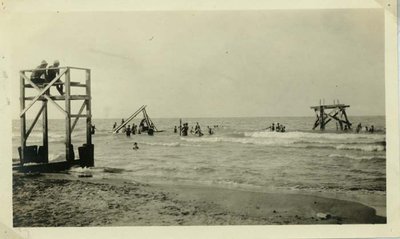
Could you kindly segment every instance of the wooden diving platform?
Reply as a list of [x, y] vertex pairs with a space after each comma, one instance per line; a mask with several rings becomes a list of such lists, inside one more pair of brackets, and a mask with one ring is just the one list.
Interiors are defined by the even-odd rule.
[[[123, 122], [118, 126], [114, 129], [113, 128], [113, 133], [117, 133], [122, 129], [131, 121], [140, 113], [143, 113], [143, 118], [142, 122], [145, 122], [147, 126], [144, 127], [140, 130], [143, 132], [147, 131], [150, 127], [155, 131], [153, 132], [163, 132], [159, 130], [158, 130], [148, 115], [146, 109], [147, 105], [143, 105], [136, 111], [131, 115]], [[139, 127], [141, 126], [140, 124]]]
[[309, 108], [316, 110], [320, 110], [321, 108], [326, 109], [331, 109], [342, 108], [346, 108], [350, 107], [350, 105], [342, 104], [333, 104], [329, 105], [325, 105], [313, 106]]
[[[326, 104], [321, 104], [317, 106], [311, 106], [310, 108], [314, 110], [316, 114], [316, 120], [313, 127], [313, 130], [317, 128], [319, 126], [320, 130], [325, 130], [325, 126], [330, 122], [333, 121], [331, 120], [336, 121], [337, 125], [337, 130], [339, 125], [341, 131], [342, 130], [350, 130], [352, 125], [347, 116], [346, 109], [350, 107], [350, 105], [343, 104], [337, 103], [333, 103], [335, 104], [331, 104], [325, 105]], [[326, 110], [330, 110], [327, 114]]]

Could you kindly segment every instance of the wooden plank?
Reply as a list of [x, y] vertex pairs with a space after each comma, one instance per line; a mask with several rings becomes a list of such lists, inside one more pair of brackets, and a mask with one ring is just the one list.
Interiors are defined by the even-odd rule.
[[[47, 100], [49, 97], [52, 100], [58, 101], [65, 100], [65, 96], [63, 95], [51, 96], [47, 96], [47, 97], [43, 95], [38, 98], [38, 100]], [[70, 98], [70, 100], [87, 100], [89, 97], [85, 95], [71, 95]], [[25, 100], [32, 100], [36, 97], [25, 97]]]
[[68, 66], [68, 68], [73, 69], [79, 70], [90, 71], [90, 69], [89, 68], [85, 68], [79, 67]]
[[346, 108], [351, 106], [349, 105], [342, 104], [338, 104], [336, 105], [325, 105], [317, 106], [313, 106], [309, 107], [312, 109], [316, 109], [319, 110], [322, 106], [325, 109], [343, 108]]
[[[25, 131], [26, 133], [26, 114], [20, 114], [20, 125], [21, 145], [21, 154], [20, 161], [21, 165], [23, 164], [24, 160], [24, 155], [26, 144]], [[21, 112], [24, 110], [25, 106], [25, 86], [24, 88], [25, 82], [24, 72], [21, 71], [20, 74], [20, 108]]]
[[45, 162], [48, 162], [48, 122], [47, 101], [43, 101], [42, 103], [43, 111], [42, 123], [43, 129], [42, 127], [43, 137], [43, 146], [46, 152], [45, 158]]
[[[71, 82], [71, 87], [86, 87], [86, 85], [79, 82]], [[62, 82], [55, 82], [53, 85], [53, 86], [58, 85], [64, 85], [64, 83]], [[25, 88], [34, 88], [29, 84], [25, 84]], [[43, 84], [46, 85], [47, 85], [47, 83]]]
[[314, 130], [317, 126], [318, 128], [318, 126], [320, 122], [319, 123], [320, 120], [318, 114], [316, 116], [317, 118], [312, 129]]
[[351, 125], [352, 125], [348, 119], [345, 109], [342, 109], [342, 112], [345, 118], [345, 122], [347, 125], [349, 130], [350, 128], [351, 130]]
[[[34, 84], [30, 79], [21, 72], [20, 71], [20, 76], [24, 78], [24, 80], [28, 81], [31, 85], [33, 87], [39, 92], [41, 92], [41, 89]], [[56, 103], [47, 95], [45, 93], [44, 97], [57, 107], [59, 110], [65, 114], [67, 113]], [[20, 117], [26, 113], [26, 110], [25, 112], [21, 112]], [[24, 98], [26, 98], [25, 95], [24, 93]]]
[[143, 115], [146, 121], [148, 129], [149, 127], [150, 129], [150, 125], [151, 123], [147, 113], [145, 109], [143, 109]]
[[92, 140], [91, 125], [92, 127], [91, 118], [91, 71], [87, 69], [86, 72], [86, 77], [85, 81], [86, 85], [86, 94], [88, 97], [89, 98], [85, 100], [86, 106], [86, 116], [87, 114], [86, 123], [86, 141], [88, 145], [91, 145], [92, 144]]
[[65, 98], [65, 110], [67, 114], [65, 116], [65, 123], [66, 137], [65, 141], [66, 151], [66, 160], [69, 161], [73, 161], [71, 153], [70, 155], [71, 137], [71, 120], [70, 115], [71, 111], [70, 98], [70, 71], [68, 68], [65, 74], [65, 90], [64, 94]]
[[[30, 104], [29, 104], [27, 108], [25, 108], [21, 114], [25, 114], [25, 112], [31, 108], [35, 102], [39, 99], [40, 96], [45, 94], [48, 89], [65, 73], [65, 69], [63, 72], [56, 77], [46, 86], [40, 91], [40, 94], [35, 97], [34, 98]], [[38, 89], [39, 89], [36, 84], [29, 80], [29, 83], [34, 87]]]
[[325, 129], [324, 120], [325, 122], [324, 115], [324, 107], [321, 107], [320, 110], [320, 129], [323, 130]]
[[180, 119], [179, 135], [181, 136], [182, 134], [182, 119]]
[[34, 119], [30, 127], [26, 133], [25, 136], [26, 140], [28, 138], [36, 123], [43, 111], [45, 107], [45, 106], [43, 103], [42, 106], [37, 114]]
[[[45, 69], [70, 69], [85, 70], [91, 70], [87, 68], [74, 67], [70, 66], [63, 66], [61, 67], [50, 67]], [[32, 72], [38, 69], [26, 69], [21, 71], [22, 72]]]
[[[338, 111], [333, 111], [328, 114], [325, 114], [326, 117], [331, 117], [327, 120], [326, 120], [324, 124], [327, 125], [333, 118], [334, 117], [340, 112]], [[333, 115], [330, 114], [332, 113], [335, 112], [335, 114]]]
[[141, 106], [135, 113], [134, 113], [122, 124], [117, 127], [115, 128], [117, 129], [114, 129], [113, 133], [115, 133], [120, 130], [134, 118], [144, 109], [146, 108], [146, 105]]
[[69, 115], [72, 117], [76, 117], [76, 118], [73, 123], [72, 126], [71, 132], [72, 130], [72, 133], [80, 117], [84, 117], [86, 116], [82, 115], [81, 114], [86, 104], [86, 102], [83, 102], [82, 106], [81, 106], [79, 111], [77, 115], [73, 114]]

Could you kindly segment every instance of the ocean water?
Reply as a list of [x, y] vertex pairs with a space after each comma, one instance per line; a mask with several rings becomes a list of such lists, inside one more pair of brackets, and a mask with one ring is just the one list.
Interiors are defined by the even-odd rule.
[[[349, 119], [356, 125], [360, 122], [364, 125], [374, 125], [377, 132], [373, 134], [362, 131], [358, 135], [354, 132], [337, 132], [335, 124], [331, 124], [325, 132], [311, 130], [314, 121], [313, 117], [289, 117], [275, 118], [262, 117], [258, 118], [214, 118], [182, 119], [193, 127], [197, 121], [205, 134], [202, 138], [194, 135], [183, 137], [173, 133], [173, 127], [179, 125], [179, 119], [152, 119], [159, 130], [166, 130], [151, 137], [145, 134], [128, 137], [124, 134], [114, 134], [110, 132], [114, 121], [119, 123], [121, 119], [93, 119], [97, 129], [93, 139], [95, 147], [95, 168], [89, 170], [97, 177], [113, 177], [152, 183], [203, 185], [265, 191], [278, 190], [295, 190], [327, 192], [345, 192], [368, 194], [385, 194], [386, 182], [385, 117], [353, 117]], [[50, 161], [63, 160], [65, 151], [64, 146], [64, 136], [65, 128], [63, 120], [49, 120]], [[84, 143], [85, 137], [84, 120], [78, 123], [73, 135], [74, 155], [78, 155], [77, 148]], [[13, 161], [18, 162], [19, 130], [19, 120], [13, 122]], [[41, 143], [40, 121], [33, 131], [27, 145]], [[286, 133], [271, 132], [263, 130], [273, 122], [278, 122], [286, 126]], [[208, 135], [206, 127], [218, 125], [214, 135]], [[139, 150], [131, 150], [134, 142], [138, 142]], [[71, 169], [76, 172], [81, 169]], [[135, 124], [140, 123], [137, 118]]]

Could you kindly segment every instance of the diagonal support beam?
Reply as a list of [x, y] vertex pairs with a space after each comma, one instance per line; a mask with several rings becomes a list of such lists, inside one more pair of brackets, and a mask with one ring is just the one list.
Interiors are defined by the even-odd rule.
[[22, 117], [33, 105], [42, 95], [50, 102], [52, 103], [61, 111], [66, 115], [67, 113], [64, 109], [51, 99], [45, 92], [69, 69], [65, 69], [64, 71], [55, 78], [42, 90], [35, 84], [24, 74], [21, 72], [20, 71], [20, 76], [24, 78], [30, 85], [37, 90], [40, 94], [36, 96], [30, 104], [20, 113], [20, 117]]
[[134, 118], [144, 109], [146, 108], [146, 105], [143, 105], [122, 124], [117, 127], [117, 128], [113, 130], [113, 133], [117, 133], [120, 130]]
[[45, 105], [42, 105], [41, 109], [40, 109], [31, 125], [25, 136], [25, 138], [26, 140], [29, 136], [31, 132], [36, 124], [37, 121], [45, 108]]
[[82, 113], [82, 112], [84, 109], [86, 105], [86, 101], [84, 101], [78, 113], [78, 115], [75, 119], [73, 123], [71, 128], [71, 132], [73, 132], [74, 129]]

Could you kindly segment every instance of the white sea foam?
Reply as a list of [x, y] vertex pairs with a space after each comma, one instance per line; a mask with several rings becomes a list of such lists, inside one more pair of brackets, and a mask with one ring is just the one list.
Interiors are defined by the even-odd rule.
[[174, 147], [179, 147], [181, 144], [178, 142], [165, 143], [157, 142], [140, 142], [140, 144], [154, 146], [159, 146]]
[[367, 142], [363, 143], [361, 142], [357, 144], [344, 144], [340, 141], [334, 142], [327, 142], [321, 141], [320, 143], [310, 142], [305, 141], [302, 139], [288, 138], [276, 137], [272, 137], [268, 138], [264, 137], [256, 138], [258, 137], [203, 137], [189, 138], [181, 137], [181, 141], [182, 140], [189, 142], [204, 143], [208, 143], [229, 142], [234, 143], [249, 144], [271, 146], [289, 147], [298, 148], [329, 148], [339, 150], [350, 150], [369, 151], [367, 152], [376, 151], [385, 151], [385, 146], [381, 144], [376, 144]]
[[255, 132], [245, 132], [245, 137], [264, 138], [275, 138], [298, 139], [316, 139], [341, 140], [358, 139], [356, 140], [363, 139], [372, 139], [378, 141], [385, 141], [385, 135], [381, 134], [363, 134], [345, 133], [347, 134], [341, 133], [320, 133], [300, 132], [298, 131], [281, 133], [281, 132], [258, 131]]
[[369, 156], [360, 156], [345, 154], [346, 155], [338, 154], [331, 154], [327, 156], [331, 158], [343, 158], [355, 160], [384, 160], [387, 158], [384, 156], [373, 156], [375, 155]]
[[385, 146], [381, 145], [354, 145], [342, 144], [337, 146], [336, 145], [336, 149], [341, 150], [356, 150], [372, 152], [375, 151], [385, 151]]

